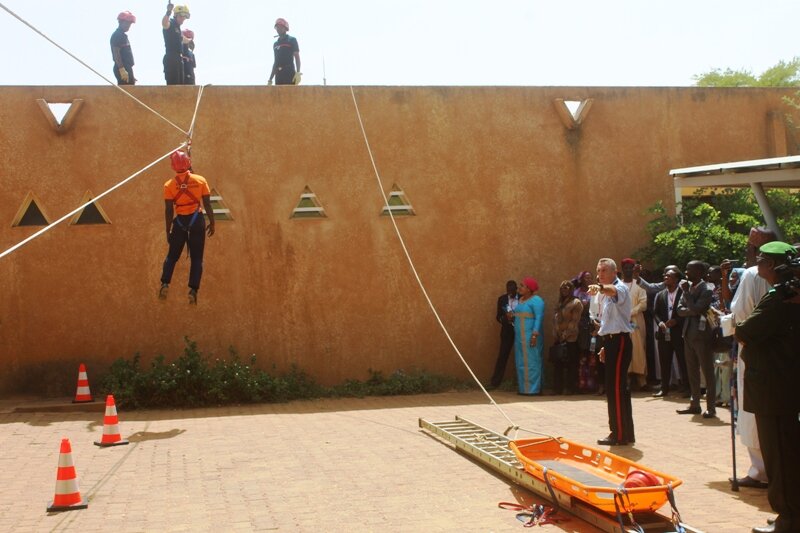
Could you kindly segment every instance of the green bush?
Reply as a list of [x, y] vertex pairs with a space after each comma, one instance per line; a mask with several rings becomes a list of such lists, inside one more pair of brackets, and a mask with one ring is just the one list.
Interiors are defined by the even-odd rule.
[[101, 381], [100, 389], [105, 394], [114, 394], [116, 403], [126, 409], [149, 408], [194, 407], [261, 402], [278, 402], [300, 399], [327, 397], [355, 397], [443, 392], [447, 390], [471, 388], [469, 384], [451, 377], [435, 375], [422, 371], [408, 373], [398, 370], [386, 379], [380, 372], [370, 370], [367, 381], [347, 380], [343, 384], [328, 388], [319, 385], [294, 365], [285, 375], [271, 374], [255, 366], [256, 356], [251, 354], [248, 364], [243, 362], [231, 347], [228, 359], [217, 359], [211, 361], [200, 353], [195, 342], [185, 337], [186, 345], [182, 354], [173, 363], [167, 363], [163, 355], [156, 357], [148, 369], [142, 368], [138, 352], [129, 360], [121, 358], [115, 361]]

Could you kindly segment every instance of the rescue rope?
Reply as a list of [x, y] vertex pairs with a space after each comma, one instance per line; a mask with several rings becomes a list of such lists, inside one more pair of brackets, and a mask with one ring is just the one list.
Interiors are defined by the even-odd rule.
[[55, 221], [14, 245], [0, 253], [0, 259], [11, 253], [19, 248], [43, 234], [62, 222], [73, 216], [89, 205], [100, 199], [133, 179], [142, 173], [168, 157], [175, 151], [187, 146], [187, 142], [185, 142], [171, 150], [143, 168], [91, 199], [76, 208]]
[[185, 131], [174, 123], [123, 88], [101, 74], [96, 70], [79, 58], [57, 43], [30, 23], [14, 12], [0, 1], [0, 7], [8, 13], [62, 51], [79, 63], [111, 85], [116, 88], [167, 123], [188, 137], [191, 136], [190, 132]]
[[[557, 438], [551, 435], [522, 428], [515, 423], [496, 402], [489, 392], [484, 387], [467, 362], [449, 333], [430, 297], [415, 266], [391, 209], [387, 209], [394, 230], [411, 270], [422, 293], [428, 305], [440, 327], [455, 352], [471, 376], [489, 400], [490, 404], [494, 406], [511, 425], [505, 431], [506, 436], [510, 430], [518, 431], [520, 430], [552, 438]], [[382, 182], [366, 132], [353, 87], [349, 86], [359, 124], [380, 193], [383, 199], [385, 207], [390, 205], [383, 187]]]

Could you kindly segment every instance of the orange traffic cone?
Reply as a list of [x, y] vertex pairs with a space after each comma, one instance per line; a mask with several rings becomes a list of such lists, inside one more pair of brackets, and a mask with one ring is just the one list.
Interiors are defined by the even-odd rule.
[[85, 365], [81, 362], [79, 369], [76, 394], [73, 403], [80, 403], [93, 402], [94, 400], [91, 394], [87, 375]]
[[129, 441], [121, 438], [118, 423], [118, 418], [114, 399], [112, 395], [107, 395], [106, 408], [104, 418], [104, 423], [102, 439], [98, 443], [96, 440], [93, 444], [104, 447], [129, 444]]
[[63, 438], [61, 442], [54, 499], [47, 508], [47, 512], [57, 512], [88, 508], [88, 500], [81, 498], [77, 482], [77, 478], [71, 454], [71, 447], [69, 439]]

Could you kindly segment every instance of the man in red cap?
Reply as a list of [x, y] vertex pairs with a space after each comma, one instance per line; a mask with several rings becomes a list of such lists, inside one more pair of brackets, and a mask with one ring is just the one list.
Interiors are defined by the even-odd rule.
[[127, 33], [132, 24], [136, 22], [136, 17], [129, 11], [120, 12], [117, 18], [118, 22], [118, 27], [112, 34], [110, 41], [111, 50], [114, 63], [114, 74], [117, 81], [118, 85], [134, 85], [136, 80], [133, 73], [134, 60], [130, 44]]
[[[158, 295], [161, 300], [166, 299], [174, 268], [183, 251], [184, 245], [188, 245], [191, 262], [189, 278], [189, 304], [196, 304], [202, 273], [202, 265], [206, 232], [210, 238], [215, 232], [214, 215], [210, 200], [210, 190], [204, 177], [191, 173], [191, 159], [184, 151], [175, 151], [171, 157], [172, 168], [176, 173], [175, 177], [164, 184], [165, 215], [167, 239], [169, 250], [163, 265], [160, 290]], [[206, 228], [203, 209], [210, 222]]]
[[270, 76], [268, 81], [268, 85], [272, 85], [274, 77], [276, 85], [299, 85], [301, 80], [299, 47], [296, 38], [288, 35], [289, 25], [287, 21], [282, 18], [278, 18], [275, 23], [275, 28], [279, 35], [273, 46], [274, 52], [274, 62]]
[[182, 49], [183, 71], [184, 80], [182, 84], [189, 85], [196, 85], [195, 75], [196, 61], [194, 53], [195, 44], [194, 41], [194, 32], [189, 29], [182, 30]]

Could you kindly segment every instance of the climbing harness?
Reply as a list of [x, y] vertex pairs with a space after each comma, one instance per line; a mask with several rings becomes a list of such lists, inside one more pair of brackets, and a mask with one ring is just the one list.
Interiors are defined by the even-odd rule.
[[[621, 531], [633, 531], [636, 533], [645, 533], [644, 529], [636, 521], [633, 513], [633, 509], [627, 489], [620, 486], [614, 494], [614, 504], [617, 518]], [[626, 529], [623, 517], [623, 512], [627, 516], [631, 529]]]
[[560, 509], [557, 498], [549, 480], [547, 466], [543, 470], [543, 477], [552, 499], [553, 505], [549, 506], [541, 504], [534, 504], [528, 507], [519, 504], [508, 502], [502, 502], [498, 503], [498, 507], [509, 510], [519, 511], [515, 517], [522, 522], [525, 527], [541, 526], [551, 524], [556, 524], [569, 520], [569, 518], [561, 516], [556, 516]]

